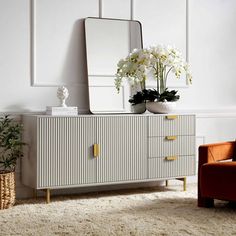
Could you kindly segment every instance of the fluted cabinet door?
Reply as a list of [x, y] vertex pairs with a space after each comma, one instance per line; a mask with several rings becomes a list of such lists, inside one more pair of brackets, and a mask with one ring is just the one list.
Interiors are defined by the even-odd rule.
[[38, 117], [38, 139], [37, 148], [38, 152], [37, 167], [37, 188], [70, 186], [82, 184], [95, 183], [96, 181], [96, 173], [95, 162], [92, 155], [92, 147], [94, 143], [95, 135], [95, 126], [96, 120], [92, 117], [88, 118], [78, 117], [75, 118], [71, 117]]
[[147, 121], [146, 117], [138, 116], [110, 116], [108, 117], [97, 117], [97, 141], [100, 146], [100, 153], [97, 159], [97, 180], [99, 183], [110, 182], [129, 181], [132, 180], [147, 179]]

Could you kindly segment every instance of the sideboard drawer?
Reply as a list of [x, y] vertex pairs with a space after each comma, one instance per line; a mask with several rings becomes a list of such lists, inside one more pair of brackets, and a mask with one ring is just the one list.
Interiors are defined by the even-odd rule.
[[149, 121], [148, 135], [151, 137], [153, 136], [157, 136], [178, 135], [195, 135], [195, 115], [162, 115], [160, 116], [152, 116], [148, 117]]
[[193, 156], [178, 156], [171, 158], [170, 156], [168, 161], [166, 157], [154, 158], [152, 158], [148, 160], [149, 166], [149, 178], [153, 179], [154, 178], [163, 178], [180, 177], [184, 176], [195, 175], [195, 157]]
[[195, 136], [162, 136], [160, 137], [149, 137], [149, 149], [148, 156], [149, 158], [156, 157], [178, 155], [195, 155]]

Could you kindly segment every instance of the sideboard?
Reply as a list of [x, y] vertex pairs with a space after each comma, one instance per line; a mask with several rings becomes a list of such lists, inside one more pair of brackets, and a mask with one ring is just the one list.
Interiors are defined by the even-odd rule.
[[22, 161], [22, 183], [37, 190], [41, 189], [47, 191], [47, 202], [50, 202], [50, 189], [74, 187], [148, 181], [159, 180], [165, 180], [177, 178], [183, 180], [186, 187], [186, 176], [195, 175], [195, 116], [190, 114], [168, 114], [163, 115], [145, 114], [131, 114], [117, 115], [92, 115], [68, 116], [23, 115], [24, 132], [23, 139], [28, 144], [25, 148], [25, 155]]

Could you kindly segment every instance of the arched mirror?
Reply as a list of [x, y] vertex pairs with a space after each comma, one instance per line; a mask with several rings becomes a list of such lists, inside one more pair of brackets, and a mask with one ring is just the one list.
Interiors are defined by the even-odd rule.
[[142, 35], [141, 24], [137, 21], [112, 19], [94, 18], [87, 18], [85, 21], [85, 28], [86, 46], [87, 58], [88, 76], [89, 88], [90, 110], [93, 113], [131, 113], [131, 105], [128, 101], [130, 96], [131, 89], [129, 85], [124, 83], [121, 88], [120, 93], [117, 93], [114, 82], [117, 66], [119, 60], [126, 57], [134, 48], [142, 49]]

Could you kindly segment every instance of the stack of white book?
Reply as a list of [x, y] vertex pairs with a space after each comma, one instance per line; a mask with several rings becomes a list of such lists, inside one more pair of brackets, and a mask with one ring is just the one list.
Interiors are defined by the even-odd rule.
[[58, 116], [62, 115], [69, 116], [74, 116], [78, 115], [78, 108], [76, 107], [64, 107], [54, 106], [56, 107], [51, 106], [47, 106], [46, 109], [46, 115]]

